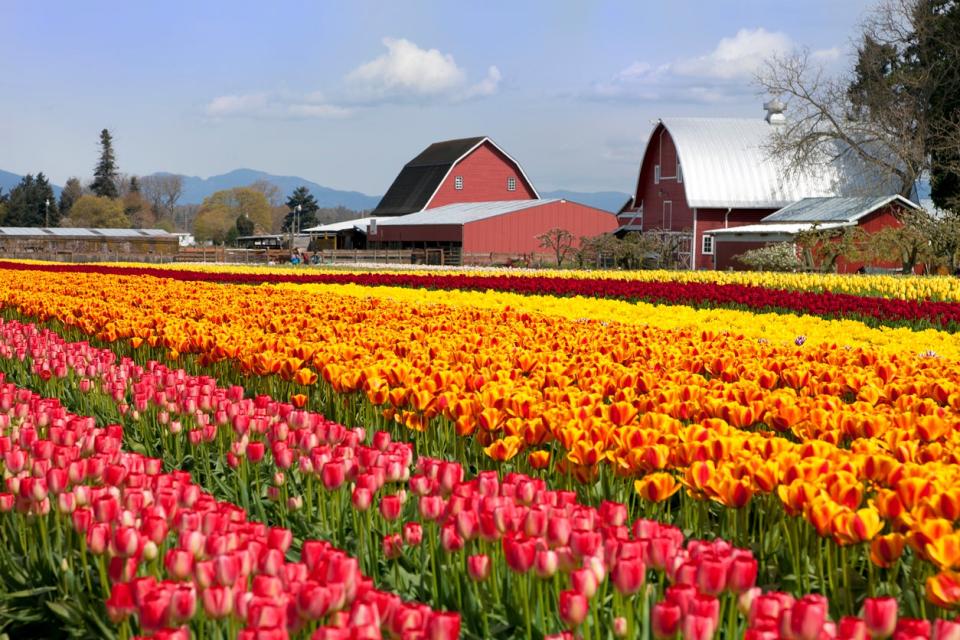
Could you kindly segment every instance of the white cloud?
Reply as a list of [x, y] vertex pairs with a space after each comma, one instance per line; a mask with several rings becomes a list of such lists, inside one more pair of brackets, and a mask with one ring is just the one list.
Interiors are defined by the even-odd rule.
[[359, 66], [347, 74], [331, 101], [324, 92], [297, 93], [281, 91], [221, 95], [212, 99], [204, 108], [205, 115], [214, 119], [237, 118], [274, 119], [341, 118], [351, 115], [356, 109], [383, 103], [430, 100], [451, 103], [490, 96], [498, 92], [502, 76], [498, 67], [490, 65], [485, 76], [473, 84], [469, 83], [466, 71], [457, 65], [452, 55], [443, 53], [436, 49], [423, 49], [407, 39], [383, 38], [387, 52]]
[[224, 95], [216, 97], [205, 106], [205, 111], [208, 116], [215, 117], [240, 116], [253, 114], [261, 111], [267, 106], [267, 95], [263, 93], [241, 95]]
[[304, 96], [276, 93], [259, 92], [245, 95], [225, 95], [216, 97], [204, 107], [206, 115], [215, 119], [243, 117], [261, 119], [331, 118], [343, 117], [350, 114], [350, 109], [324, 102], [322, 94], [315, 92]]
[[372, 102], [402, 100], [417, 100], [441, 98], [456, 100], [493, 95], [497, 92], [502, 75], [497, 67], [491, 65], [485, 78], [472, 86], [468, 86], [466, 71], [458, 66], [452, 54], [445, 54], [436, 49], [425, 49], [408, 40], [387, 37], [382, 40], [387, 52], [359, 66], [345, 77], [351, 94], [358, 102]]
[[790, 37], [781, 32], [770, 32], [762, 28], [755, 29], [740, 29], [735, 36], [721, 39], [716, 48], [708, 54], [688, 59], [681, 59], [670, 65], [672, 70], [681, 75], [708, 78], [730, 79], [752, 77], [765, 58], [775, 54], [783, 55], [793, 47]]
[[[734, 36], [722, 38], [712, 50], [699, 56], [679, 58], [657, 66], [644, 61], [635, 61], [606, 81], [596, 83], [591, 89], [589, 96], [598, 99], [668, 101], [707, 103], [729, 102], [755, 96], [756, 90], [752, 83], [753, 77], [762, 63], [772, 55], [786, 55], [796, 48], [792, 39], [783, 32], [769, 31], [761, 27], [754, 29], [742, 28]], [[810, 55], [815, 62], [828, 65], [840, 58], [842, 52], [839, 47], [814, 51]]]

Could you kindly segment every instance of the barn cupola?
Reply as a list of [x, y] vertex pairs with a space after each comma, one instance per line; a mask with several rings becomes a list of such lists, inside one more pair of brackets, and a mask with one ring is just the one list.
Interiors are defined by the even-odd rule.
[[786, 106], [779, 98], [774, 98], [762, 105], [766, 112], [765, 121], [772, 125], [784, 124], [786, 120], [784, 113]]

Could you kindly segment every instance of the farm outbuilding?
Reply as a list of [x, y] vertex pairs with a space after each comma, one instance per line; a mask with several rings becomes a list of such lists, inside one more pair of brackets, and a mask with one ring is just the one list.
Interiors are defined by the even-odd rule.
[[687, 233], [688, 241], [680, 262], [690, 269], [713, 269], [719, 267], [714, 251], [712, 231], [760, 223], [765, 217], [804, 198], [862, 195], [886, 195], [892, 192], [849, 154], [839, 153], [833, 162], [814, 168], [803, 174], [788, 170], [785, 163], [772, 155], [769, 149], [773, 133], [786, 122], [782, 103], [773, 101], [766, 104], [767, 117], [752, 119], [722, 118], [664, 118], [656, 122], [646, 144], [633, 197], [619, 213], [620, 232], [663, 230]]
[[376, 217], [404, 215], [459, 202], [471, 202], [539, 199], [539, 196], [518, 163], [488, 137], [482, 136], [433, 143], [405, 165], [371, 214]]
[[[868, 233], [874, 233], [884, 228], [902, 226], [903, 214], [920, 209], [919, 205], [899, 195], [872, 198], [864, 197], [843, 197], [805, 198], [789, 205], [763, 218], [761, 223], [711, 231], [707, 234], [714, 248], [717, 269], [723, 270], [744, 268], [735, 258], [746, 251], [777, 243], [793, 242], [799, 233], [813, 229], [826, 230], [858, 226]], [[853, 273], [865, 265], [861, 263], [847, 262], [841, 259], [837, 265], [838, 272]], [[875, 266], [891, 268], [899, 267], [898, 261]]]
[[465, 262], [501, 262], [516, 258], [536, 254], [549, 258], [552, 250], [540, 246], [539, 236], [554, 228], [564, 229], [577, 238], [613, 232], [617, 226], [616, 216], [612, 213], [577, 203], [559, 199], [532, 199], [503, 201], [458, 203], [435, 208], [404, 216], [380, 221], [370, 239], [379, 248], [423, 250], [441, 258], [444, 263], [457, 264]]
[[10, 258], [28, 258], [45, 260], [94, 261], [121, 259], [136, 259], [142, 261], [162, 261], [172, 259], [179, 251], [179, 237], [161, 229], [129, 229], [11, 227], [0, 227], [0, 254]]

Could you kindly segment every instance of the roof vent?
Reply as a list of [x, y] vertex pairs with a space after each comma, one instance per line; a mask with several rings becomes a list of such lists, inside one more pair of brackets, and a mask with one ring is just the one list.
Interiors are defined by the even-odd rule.
[[779, 98], [775, 98], [763, 104], [763, 107], [766, 111], [765, 120], [770, 124], [783, 124], [786, 120], [786, 119], [783, 113], [787, 107]]

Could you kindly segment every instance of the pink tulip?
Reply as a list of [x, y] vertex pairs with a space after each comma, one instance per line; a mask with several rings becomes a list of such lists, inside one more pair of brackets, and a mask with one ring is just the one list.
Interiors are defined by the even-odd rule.
[[573, 590], [565, 590], [560, 593], [558, 610], [561, 621], [571, 628], [575, 628], [581, 625], [585, 619], [588, 613], [588, 604], [587, 599], [583, 594]]
[[681, 609], [678, 605], [668, 602], [663, 601], [655, 603], [650, 612], [651, 623], [651, 627], [654, 638], [661, 640], [674, 637], [679, 629], [681, 619], [683, 616]]
[[486, 580], [490, 573], [491, 565], [489, 556], [482, 554], [469, 556], [467, 559], [467, 565], [468, 573], [471, 579], [478, 582]]
[[624, 595], [632, 595], [640, 591], [645, 581], [646, 573], [646, 568], [640, 558], [625, 558], [619, 560], [614, 566], [611, 573], [611, 578], [617, 591]]
[[874, 598], [866, 598], [863, 605], [863, 618], [868, 631], [872, 639], [886, 639], [892, 635], [897, 625], [897, 612], [898, 608], [896, 599], [889, 597], [876, 597]]

